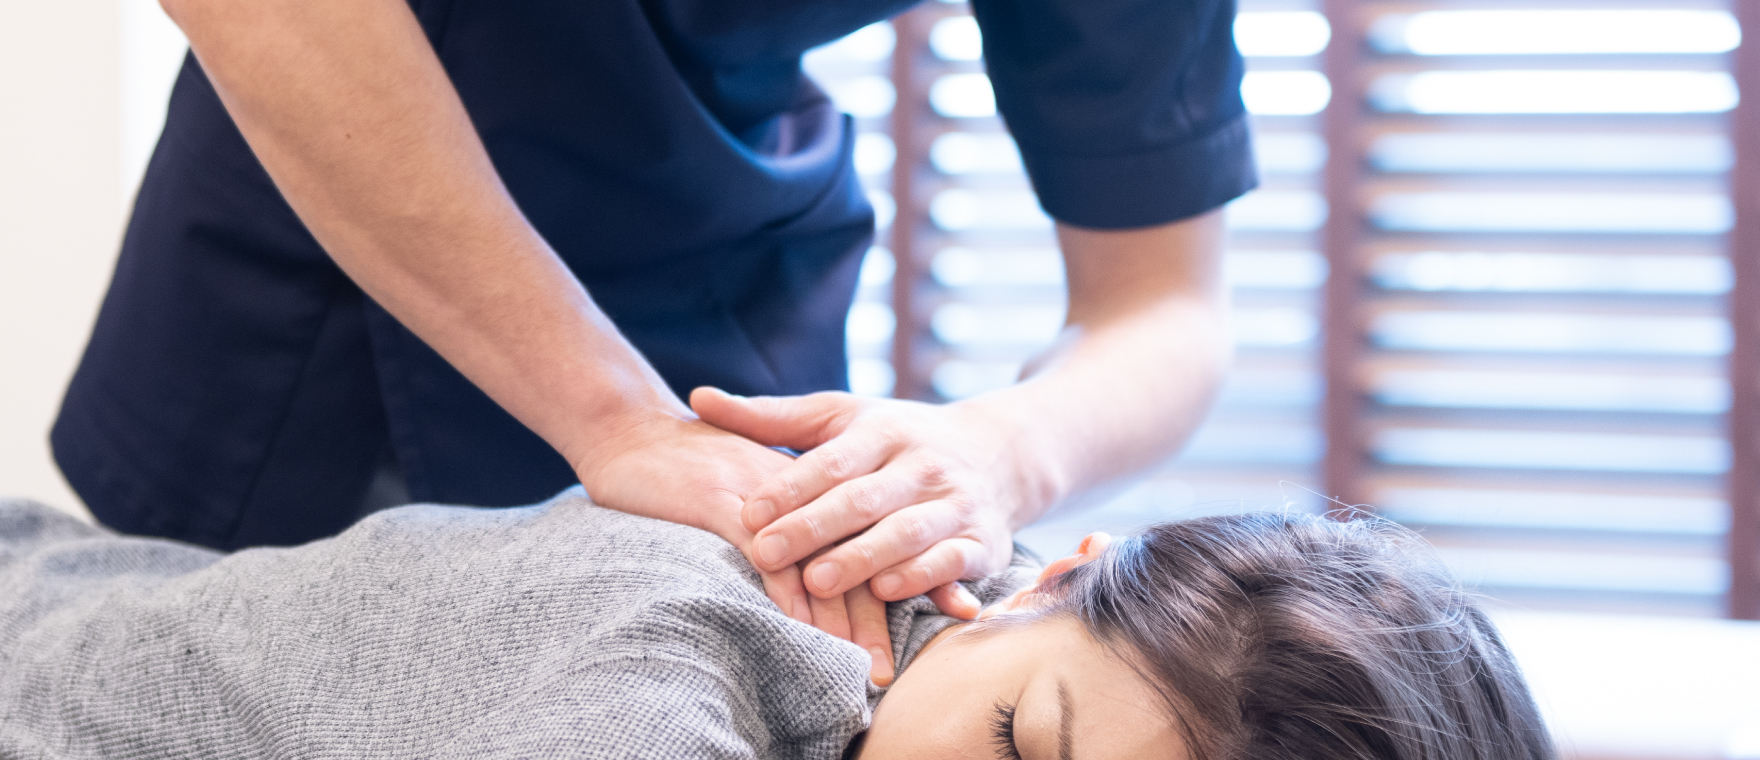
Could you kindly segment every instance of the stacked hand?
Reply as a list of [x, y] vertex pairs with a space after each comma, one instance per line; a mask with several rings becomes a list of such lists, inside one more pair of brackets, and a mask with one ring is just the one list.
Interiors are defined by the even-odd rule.
[[878, 599], [894, 601], [929, 592], [948, 613], [960, 614], [976, 604], [954, 581], [983, 575], [1006, 566], [1012, 551], [1012, 506], [1020, 501], [1001, 459], [1011, 448], [994, 425], [967, 415], [968, 408], [828, 393], [797, 397], [742, 398], [704, 387], [691, 395], [692, 408], [708, 423], [763, 444], [806, 450], [804, 455], [767, 479], [747, 497], [741, 515], [744, 527], [755, 533], [755, 563], [763, 570], [775, 570], [804, 561], [806, 588], [818, 598], [838, 595], [867, 582]]
[[[739, 548], [760, 572], [767, 594], [789, 615], [863, 647], [874, 656], [873, 676], [876, 683], [889, 683], [893, 670], [884, 603], [927, 593], [946, 614], [969, 619], [978, 613], [977, 601], [955, 582], [1005, 568], [1011, 556], [1014, 507], [1025, 497], [1009, 455], [1015, 448], [999, 428], [970, 408], [822, 393], [801, 397], [739, 398], [706, 387], [692, 394], [691, 404], [701, 421], [668, 417], [628, 427], [615, 451], [577, 463], [577, 471], [597, 502], [620, 510], [697, 527], [715, 533]], [[783, 446], [807, 451], [795, 461], [767, 447]]]

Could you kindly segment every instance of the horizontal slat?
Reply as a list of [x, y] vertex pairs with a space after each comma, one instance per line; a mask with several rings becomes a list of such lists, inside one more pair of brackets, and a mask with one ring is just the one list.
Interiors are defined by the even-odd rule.
[[1596, 471], [1675, 474], [1718, 474], [1728, 468], [1728, 447], [1720, 437], [1705, 436], [1567, 432], [1552, 430], [1515, 430], [1389, 427], [1376, 431], [1370, 446], [1375, 460], [1390, 464], [1436, 467]]
[[1488, 489], [1484, 488], [1401, 485], [1375, 489], [1376, 510], [1385, 517], [1417, 525], [1514, 528], [1589, 531], [1613, 531], [1642, 534], [1720, 536], [1728, 524], [1727, 507], [1721, 498], [1709, 495], [1648, 495], [1619, 492], [1581, 492], [1533, 489]]

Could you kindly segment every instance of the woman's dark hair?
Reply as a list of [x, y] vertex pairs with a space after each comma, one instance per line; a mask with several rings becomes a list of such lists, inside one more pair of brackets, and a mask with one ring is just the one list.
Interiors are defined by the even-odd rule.
[[1055, 578], [1046, 589], [1055, 601], [1043, 612], [1075, 614], [1101, 642], [1129, 661], [1161, 692], [1200, 760], [1352, 759], [1429, 760], [1551, 760], [1555, 752], [1519, 669], [1491, 623], [1416, 535], [1387, 521], [1373, 518], [1342, 521], [1302, 514], [1260, 513], [1172, 522], [1115, 542], [1101, 558]]

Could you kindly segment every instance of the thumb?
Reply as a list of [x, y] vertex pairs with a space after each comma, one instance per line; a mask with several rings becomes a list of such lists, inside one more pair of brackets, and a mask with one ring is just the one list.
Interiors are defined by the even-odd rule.
[[787, 447], [804, 451], [815, 448], [841, 433], [859, 402], [847, 394], [827, 392], [803, 396], [749, 397], [734, 396], [716, 388], [706, 386], [695, 389], [690, 396], [690, 406], [704, 422], [766, 446]]
[[935, 603], [942, 613], [961, 620], [972, 620], [977, 618], [982, 610], [981, 602], [959, 582], [955, 581], [936, 587], [927, 593], [928, 598]]

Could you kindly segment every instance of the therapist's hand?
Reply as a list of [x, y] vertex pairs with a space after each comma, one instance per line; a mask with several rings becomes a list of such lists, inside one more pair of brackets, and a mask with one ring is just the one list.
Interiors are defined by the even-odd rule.
[[[790, 462], [790, 457], [699, 421], [663, 413], [624, 423], [604, 439], [604, 444], [572, 463], [584, 487], [596, 503], [611, 509], [702, 529], [727, 540], [754, 562], [753, 533], [742, 524], [739, 513], [746, 498], [766, 480], [781, 472]], [[787, 615], [811, 623], [810, 600], [802, 587], [798, 569], [792, 566], [760, 567], [767, 593]]]
[[888, 685], [894, 675], [885, 605], [861, 584], [829, 599], [810, 596], [802, 585], [802, 563], [769, 567], [759, 566], [753, 550], [753, 533], [739, 517], [745, 500], [767, 480], [784, 471], [792, 460], [783, 454], [697, 420], [663, 414], [624, 424], [600, 449], [583, 457], [574, 467], [595, 503], [620, 511], [686, 525], [714, 533], [735, 546], [758, 568], [767, 594], [787, 615], [863, 647], [873, 658], [871, 677], [878, 685]]
[[1009, 426], [968, 404], [933, 405], [902, 400], [862, 398], [843, 393], [820, 393], [798, 397], [738, 398], [712, 388], [698, 388], [691, 396], [692, 407], [705, 422], [764, 444], [807, 450], [801, 457], [767, 479], [744, 500], [743, 526], [755, 533], [753, 561], [762, 570], [777, 570], [804, 561], [806, 589], [817, 597], [835, 597], [867, 581], [878, 599], [894, 601], [929, 592], [945, 613], [968, 618], [976, 613], [976, 600], [952, 582], [1002, 570], [1012, 557], [1012, 531], [1039, 514], [1046, 499]]

